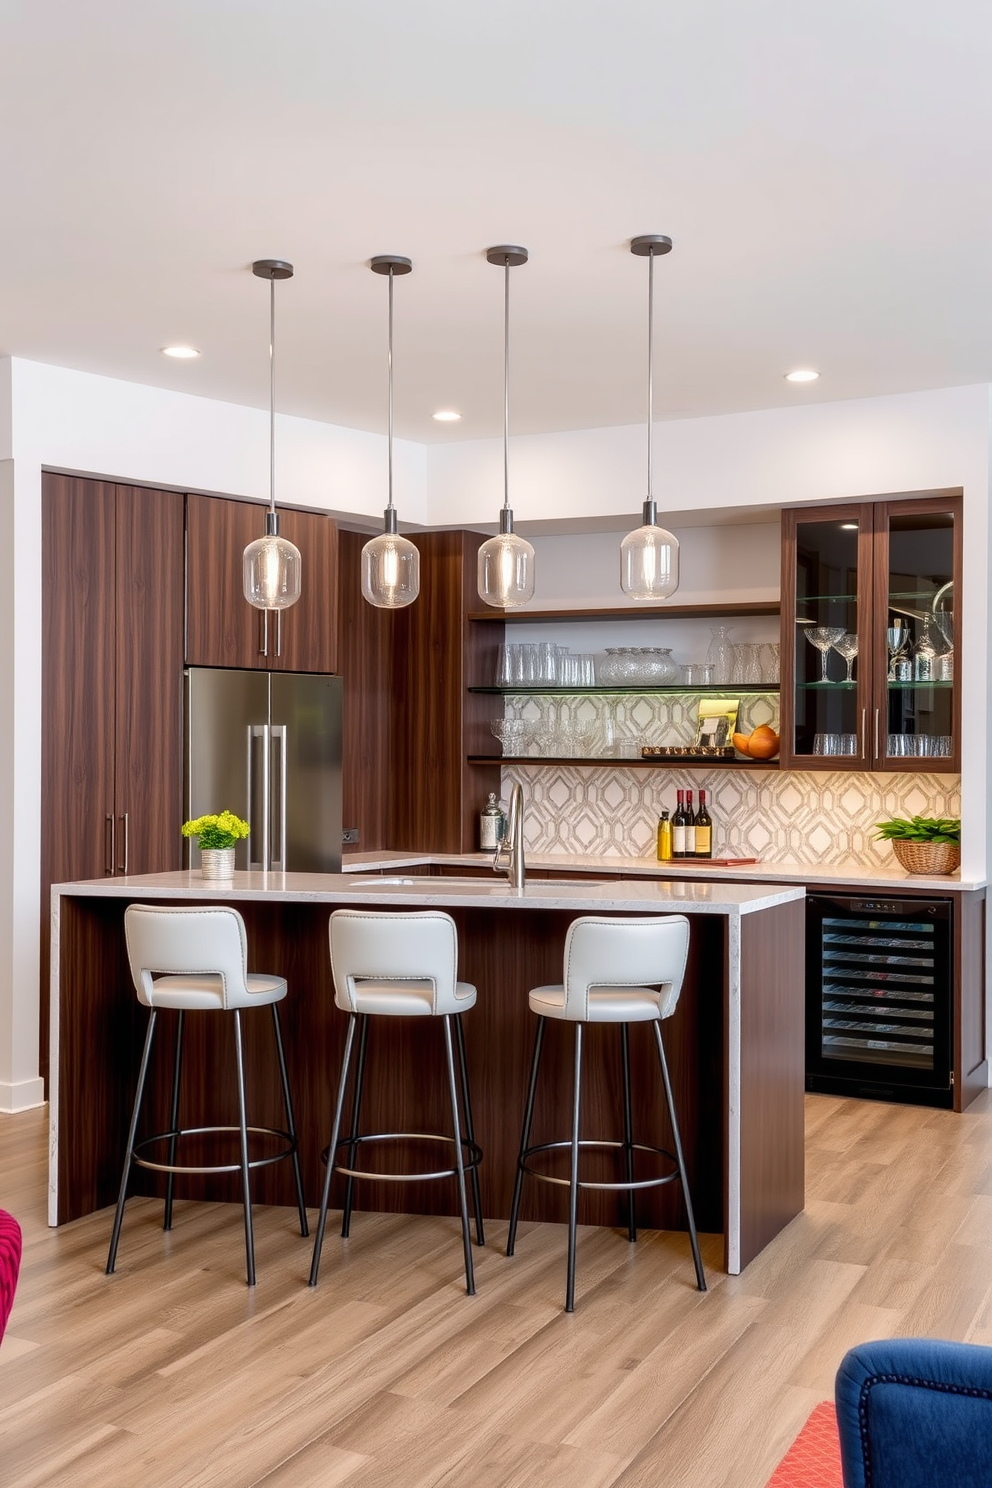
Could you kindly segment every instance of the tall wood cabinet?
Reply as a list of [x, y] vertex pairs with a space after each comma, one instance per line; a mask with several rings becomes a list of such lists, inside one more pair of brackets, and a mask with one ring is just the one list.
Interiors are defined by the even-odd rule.
[[41, 862], [42, 1066], [47, 1071], [49, 893], [52, 882], [176, 869], [181, 865], [182, 775], [183, 544], [184, 497], [179, 494], [45, 473], [42, 498], [42, 805]]
[[279, 508], [280, 533], [300, 548], [302, 562], [302, 592], [299, 600], [290, 610], [270, 616], [254, 609], [244, 601], [240, 555], [247, 545], [264, 534], [264, 508], [255, 503], [189, 494], [187, 501], [187, 662], [191, 665], [332, 673], [337, 670], [336, 594], [337, 590], [337, 523], [321, 514]]

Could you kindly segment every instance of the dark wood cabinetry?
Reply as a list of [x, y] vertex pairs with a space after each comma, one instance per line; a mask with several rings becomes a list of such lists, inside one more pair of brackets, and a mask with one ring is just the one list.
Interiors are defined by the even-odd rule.
[[42, 1070], [47, 1070], [47, 1010], [50, 887], [53, 882], [179, 868], [181, 860], [182, 779], [183, 495], [46, 473], [43, 486], [41, 946]]
[[254, 609], [244, 600], [241, 555], [248, 544], [264, 534], [264, 508], [255, 503], [196, 495], [187, 496], [187, 606], [186, 661], [191, 665], [334, 673], [337, 669], [336, 589], [338, 536], [336, 522], [323, 515], [279, 507], [280, 533], [299, 547], [302, 559], [302, 595], [290, 610], [267, 615]]
[[[781, 689], [781, 761], [783, 768], [958, 772], [960, 768], [960, 688], [955, 679], [957, 663], [954, 615], [960, 616], [962, 498], [951, 494], [820, 509], [787, 510], [783, 514]], [[836, 648], [857, 642], [849, 673]], [[814, 648], [818, 643], [826, 648], [822, 659]], [[888, 642], [900, 636], [899, 650]]]

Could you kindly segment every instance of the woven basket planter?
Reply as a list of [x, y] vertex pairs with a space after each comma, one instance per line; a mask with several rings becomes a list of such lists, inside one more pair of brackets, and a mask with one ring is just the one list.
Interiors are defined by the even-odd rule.
[[953, 873], [960, 865], [960, 846], [955, 844], [922, 842], [894, 839], [891, 844], [898, 862], [909, 873], [915, 875], [940, 875]]

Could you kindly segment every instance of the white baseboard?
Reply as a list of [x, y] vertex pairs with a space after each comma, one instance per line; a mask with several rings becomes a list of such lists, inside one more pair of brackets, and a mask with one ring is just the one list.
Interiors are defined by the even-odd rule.
[[44, 1089], [44, 1081], [40, 1076], [32, 1079], [14, 1083], [0, 1081], [0, 1113], [11, 1114], [39, 1107], [45, 1104]]

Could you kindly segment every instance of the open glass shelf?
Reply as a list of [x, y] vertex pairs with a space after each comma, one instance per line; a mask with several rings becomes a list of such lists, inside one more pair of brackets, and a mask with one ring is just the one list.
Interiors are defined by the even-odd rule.
[[469, 764], [514, 764], [530, 766], [566, 766], [672, 769], [700, 768], [708, 770], [740, 769], [749, 770], [776, 770], [780, 769], [778, 757], [772, 760], [755, 760], [692, 756], [653, 757], [609, 755], [584, 756], [498, 755], [473, 754], [467, 756]]
[[547, 684], [518, 684], [495, 686], [474, 686], [467, 689], [471, 693], [511, 696], [612, 696], [660, 694], [689, 696], [706, 695], [722, 696], [746, 693], [750, 695], [778, 695], [779, 682], [750, 683], [735, 683], [700, 685], [673, 684], [662, 686], [648, 684], [625, 686], [570, 686], [558, 687]]

